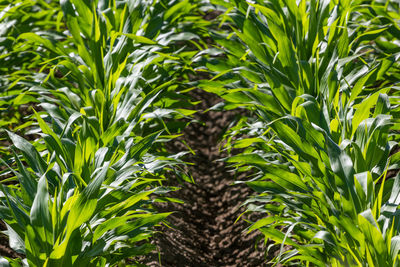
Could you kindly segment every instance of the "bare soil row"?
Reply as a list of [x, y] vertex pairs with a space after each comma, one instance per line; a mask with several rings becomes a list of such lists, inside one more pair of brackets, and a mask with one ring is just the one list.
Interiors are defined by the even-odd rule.
[[[220, 101], [213, 95], [200, 91], [196, 91], [191, 94], [194, 100], [202, 102], [195, 108], [199, 111], [195, 117], [200, 123], [193, 123], [185, 129], [183, 138], [195, 152], [195, 155], [190, 155], [186, 160], [192, 163], [188, 168], [196, 183], [194, 184], [186, 183], [181, 190], [170, 195], [180, 199], [186, 204], [169, 203], [158, 206], [160, 211], [176, 211], [169, 218], [171, 228], [163, 227], [162, 231], [154, 241], [159, 251], [147, 257], [145, 263], [150, 266], [209, 266], [267, 266], [263, 244], [259, 239], [259, 233], [246, 234], [247, 223], [243, 220], [236, 221], [245, 208], [240, 206], [252, 192], [246, 185], [233, 185], [234, 181], [239, 178], [220, 160], [226, 155], [220, 151], [220, 137], [224, 130], [238, 113], [238, 111], [223, 112], [215, 111], [203, 112]], [[175, 142], [170, 149], [178, 151], [187, 150], [181, 142]]]

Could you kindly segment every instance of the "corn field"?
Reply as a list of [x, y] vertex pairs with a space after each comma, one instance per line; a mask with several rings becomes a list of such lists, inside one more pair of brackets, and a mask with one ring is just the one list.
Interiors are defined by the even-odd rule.
[[400, 2], [392, 0], [87, 0], [0, 0], [0, 266], [334, 266], [400, 266], [400, 33]]

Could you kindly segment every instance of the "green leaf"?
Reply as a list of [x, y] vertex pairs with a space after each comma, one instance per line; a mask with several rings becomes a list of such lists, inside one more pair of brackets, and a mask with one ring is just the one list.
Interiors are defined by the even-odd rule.
[[139, 43], [146, 44], [148, 44], [153, 45], [158, 43], [154, 41], [143, 36], [139, 36], [134, 34], [124, 34], [124, 35], [133, 40]]
[[7, 131], [8, 134], [14, 146], [20, 150], [24, 155], [25, 159], [26, 159], [29, 166], [37, 173], [44, 174], [47, 167], [46, 163], [45, 163], [40, 155], [37, 151], [32, 144], [27, 141], [19, 136], [11, 132]]

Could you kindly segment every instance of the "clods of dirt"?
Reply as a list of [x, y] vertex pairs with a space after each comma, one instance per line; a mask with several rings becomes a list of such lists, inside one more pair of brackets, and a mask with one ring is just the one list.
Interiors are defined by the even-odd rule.
[[[245, 208], [240, 206], [253, 192], [244, 184], [234, 185], [235, 176], [220, 159], [226, 156], [220, 150], [220, 136], [224, 128], [228, 126], [238, 111], [222, 112], [216, 111], [202, 112], [217, 103], [218, 99], [214, 95], [198, 91], [194, 91], [192, 97], [203, 102], [196, 107], [199, 111], [195, 119], [205, 123], [194, 123], [185, 129], [183, 138], [196, 153], [185, 160], [194, 164], [188, 167], [196, 183], [192, 184], [186, 183], [182, 189], [170, 195], [183, 200], [185, 204], [169, 203], [163, 203], [158, 206], [159, 211], [176, 211], [168, 218], [171, 228], [163, 227], [161, 234], [157, 235], [153, 242], [157, 246], [158, 252], [148, 256], [143, 262], [148, 266], [172, 266], [176, 267], [183, 266], [267, 266], [267, 260], [264, 252], [265, 248], [258, 232], [247, 234], [246, 229], [249, 225], [243, 220], [238, 218]], [[170, 149], [178, 151], [186, 150], [184, 146], [178, 142]]]

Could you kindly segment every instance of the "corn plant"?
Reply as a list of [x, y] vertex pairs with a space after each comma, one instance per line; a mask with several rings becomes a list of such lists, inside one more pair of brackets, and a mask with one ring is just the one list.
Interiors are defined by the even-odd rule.
[[[159, 214], [152, 212], [150, 204], [156, 199], [148, 197], [151, 194], [169, 190], [154, 187], [154, 183], [163, 180], [162, 176], [156, 174], [148, 165], [157, 165], [157, 160], [136, 162], [135, 158], [139, 158], [147, 151], [142, 148], [153, 140], [149, 139], [135, 144], [131, 138], [123, 141], [115, 151], [105, 147], [99, 149], [89, 162], [80, 167], [94, 169], [83, 178], [75, 174], [73, 167], [68, 166], [69, 155], [53, 153], [43, 158], [33, 145], [17, 135], [9, 133], [15, 148], [21, 152], [24, 157], [14, 156], [19, 170], [12, 170], [19, 182], [19, 186], [2, 186], [2, 219], [7, 225], [11, 247], [16, 251], [26, 255], [28, 264], [32, 266], [103, 266], [116, 263], [122, 260], [151, 251], [152, 247], [147, 243], [135, 245], [139, 242], [151, 236], [151, 228], [169, 214]], [[77, 153], [78, 148], [71, 152], [77, 166], [79, 161], [84, 162], [87, 155]], [[67, 138], [64, 138], [60, 149], [65, 150], [70, 149]], [[29, 169], [24, 166], [23, 162], [28, 163]], [[47, 134], [46, 139], [52, 137]]]
[[[226, 160], [243, 170], [253, 169], [257, 172], [252, 179], [245, 182], [259, 194], [248, 201], [248, 211], [264, 211], [268, 216], [251, 224], [250, 231], [258, 229], [269, 239], [281, 245], [280, 252], [275, 261], [284, 263], [313, 264], [319, 266], [393, 266], [399, 265], [399, 233], [397, 225], [398, 188], [399, 176], [388, 180], [388, 171], [398, 167], [398, 154], [391, 155], [397, 138], [393, 126], [397, 119], [397, 98], [392, 93], [393, 84], [383, 81], [387, 71], [394, 72], [394, 56], [380, 54], [370, 42], [374, 41], [378, 33], [390, 30], [394, 25], [389, 22], [377, 29], [374, 25], [367, 27], [364, 19], [370, 7], [361, 1], [273, 1], [212, 1], [226, 9], [221, 18], [221, 24], [233, 30], [228, 34], [223, 31], [215, 32], [214, 38], [224, 52], [225, 60], [211, 59], [207, 67], [219, 74], [211, 81], [204, 81], [201, 86], [206, 90], [216, 93], [226, 100], [225, 109], [246, 108], [254, 112], [256, 121], [246, 117], [228, 133], [228, 146], [246, 149], [242, 153]], [[239, 139], [234, 142], [233, 134]]]

